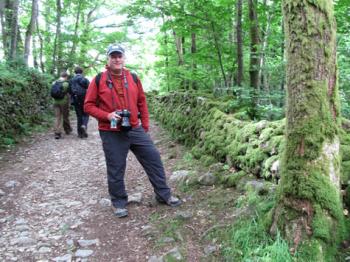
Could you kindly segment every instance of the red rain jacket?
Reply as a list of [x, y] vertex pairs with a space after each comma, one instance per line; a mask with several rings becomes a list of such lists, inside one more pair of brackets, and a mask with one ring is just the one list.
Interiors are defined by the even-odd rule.
[[[125, 89], [124, 84], [124, 77], [122, 76], [118, 82], [117, 76], [110, 74], [113, 84], [113, 89], [110, 89], [107, 84], [108, 78], [108, 69], [102, 73], [100, 78], [99, 87], [96, 86], [95, 77], [91, 81], [86, 94], [84, 105], [84, 111], [88, 114], [96, 118], [98, 121], [99, 130], [112, 131], [119, 131], [119, 128], [115, 129], [110, 129], [110, 122], [108, 119], [108, 114], [117, 110], [127, 109], [131, 112], [130, 123], [134, 129], [140, 125], [138, 114], [139, 112], [141, 115], [141, 123], [143, 128], [147, 132], [149, 128], [149, 114], [146, 99], [141, 82], [139, 78], [136, 84], [130, 72], [130, 71], [124, 68], [122, 72], [126, 75], [128, 86], [128, 90]], [[116, 95], [118, 91], [119, 95]]]

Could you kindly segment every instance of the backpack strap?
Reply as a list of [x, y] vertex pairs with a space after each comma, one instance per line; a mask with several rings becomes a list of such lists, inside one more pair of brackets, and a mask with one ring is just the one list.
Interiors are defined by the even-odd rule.
[[97, 89], [99, 89], [99, 85], [102, 74], [102, 72], [101, 72], [97, 74], [95, 78], [95, 82]]
[[[95, 82], [97, 89], [99, 89], [99, 85], [102, 74], [102, 72], [101, 72], [97, 74], [95, 78]], [[137, 85], [138, 83], [138, 78], [136, 73], [135, 72], [131, 72], [131, 74], [135, 84]]]
[[137, 85], [138, 83], [138, 78], [136, 73], [135, 72], [131, 72], [131, 74], [135, 84]]

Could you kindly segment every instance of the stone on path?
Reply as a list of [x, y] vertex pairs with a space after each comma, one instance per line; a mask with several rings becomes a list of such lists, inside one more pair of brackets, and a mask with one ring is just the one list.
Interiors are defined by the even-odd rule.
[[78, 257], [87, 257], [93, 254], [93, 250], [86, 250], [80, 249], [76, 251], [75, 256]]

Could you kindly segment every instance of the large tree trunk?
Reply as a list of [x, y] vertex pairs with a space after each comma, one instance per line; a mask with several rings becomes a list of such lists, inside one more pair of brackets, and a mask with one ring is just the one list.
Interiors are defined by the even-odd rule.
[[283, 0], [283, 7], [286, 38], [287, 78], [286, 82], [288, 95], [287, 106], [286, 145], [282, 161], [281, 178], [278, 194], [278, 200], [274, 212], [271, 233], [276, 233], [278, 228], [293, 246], [292, 250], [297, 250], [301, 261], [333, 261], [337, 246], [342, 236], [343, 222], [342, 204], [340, 194], [340, 169], [339, 140], [340, 112], [337, 82], [336, 44], [336, 27], [333, 12], [332, 0]]
[[2, 28], [2, 32], [3, 48], [6, 60], [13, 60], [17, 56], [18, 44], [18, 34], [19, 30], [18, 27], [18, 10], [19, 0], [5, 0], [0, 2], [0, 16]]
[[30, 23], [28, 25], [25, 37], [24, 54], [24, 60], [27, 65], [28, 65], [28, 58], [30, 54], [30, 45], [33, 32], [35, 28], [35, 24], [37, 19], [38, 13], [38, 0], [33, 0], [32, 3], [32, 10]]
[[11, 24], [11, 35], [10, 33], [11, 38], [11, 42], [9, 56], [10, 59], [14, 59], [17, 57], [18, 45], [19, 28], [18, 27], [18, 14], [19, 2], [18, 0], [15, 0], [11, 1], [12, 5]]
[[8, 56], [7, 51], [6, 44], [7, 46], [7, 34], [6, 30], [5, 13], [5, 9], [6, 5], [5, 1], [0, 1], [0, 18], [1, 28], [2, 40], [2, 44], [4, 52], [5, 57], [7, 57]]
[[237, 48], [237, 86], [242, 86], [243, 76], [243, 47], [242, 28], [242, 0], [237, 0], [237, 7], [236, 5], [237, 13], [236, 28]]

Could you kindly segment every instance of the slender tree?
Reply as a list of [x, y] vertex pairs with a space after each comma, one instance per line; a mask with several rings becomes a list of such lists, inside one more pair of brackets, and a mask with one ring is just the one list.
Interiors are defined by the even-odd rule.
[[31, 18], [29, 23], [27, 27], [26, 35], [25, 36], [24, 55], [24, 60], [27, 65], [28, 65], [28, 58], [30, 54], [30, 45], [33, 33], [35, 29], [35, 24], [37, 20], [38, 14], [38, 0], [32, 0]]
[[51, 70], [51, 73], [54, 74], [54, 73], [59, 74], [61, 70], [62, 64], [61, 65], [62, 55], [62, 49], [61, 42], [62, 44], [61, 35], [61, 25], [62, 9], [61, 0], [56, 0], [56, 31], [54, 43], [54, 48], [52, 57], [53, 63]]
[[236, 16], [236, 26], [237, 52], [237, 82], [237, 86], [241, 86], [242, 85], [243, 77], [243, 47], [242, 28], [242, 0], [237, 0], [236, 7], [236, 11], [237, 15]]
[[342, 236], [343, 226], [343, 217], [340, 190], [340, 173], [339, 136], [340, 114], [337, 79], [336, 44], [336, 26], [334, 17], [332, 0], [283, 0], [283, 10], [286, 40], [287, 69], [286, 70], [287, 78], [286, 82], [288, 95], [287, 108], [286, 144], [282, 162], [282, 171], [278, 194], [278, 201], [275, 207], [271, 232], [276, 234], [277, 228], [287, 238], [292, 246], [292, 251], [297, 250], [301, 261], [333, 261], [337, 246]]
[[258, 89], [259, 85], [259, 55], [258, 53], [260, 41], [259, 34], [259, 27], [257, 13], [257, 0], [248, 0], [249, 11], [250, 29], [250, 67], [249, 71], [250, 75], [250, 86], [254, 88], [255, 90]]

